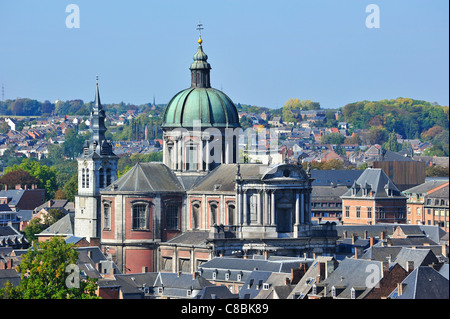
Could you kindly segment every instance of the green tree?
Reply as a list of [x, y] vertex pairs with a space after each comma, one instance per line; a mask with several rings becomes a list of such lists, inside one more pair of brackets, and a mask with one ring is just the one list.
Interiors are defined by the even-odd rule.
[[78, 252], [73, 248], [73, 244], [66, 244], [63, 238], [55, 237], [48, 241], [36, 242], [27, 254], [23, 255], [21, 263], [18, 267], [21, 274], [21, 282], [16, 288], [9, 285], [0, 290], [0, 297], [7, 299], [15, 298], [16, 299], [101, 299], [95, 294], [96, 284], [96, 280], [90, 279], [78, 282], [71, 282], [70, 279], [71, 272], [66, 271], [69, 265], [76, 265], [78, 257]]
[[7, 173], [18, 170], [23, 170], [29, 172], [33, 176], [39, 179], [38, 188], [43, 188], [46, 192], [46, 199], [54, 198], [53, 197], [57, 189], [57, 184], [56, 180], [57, 172], [55, 168], [40, 164], [38, 161], [26, 158], [18, 165], [16, 164], [5, 169], [5, 173]]
[[384, 149], [389, 150], [393, 152], [397, 152], [401, 150], [402, 148], [402, 144], [398, 143], [397, 138], [397, 136], [395, 132], [393, 132], [389, 134], [389, 136], [388, 140], [383, 146]]
[[66, 131], [65, 136], [65, 140], [63, 144], [64, 152], [64, 154], [68, 157], [73, 159], [74, 158], [81, 152], [83, 145], [85, 141], [85, 137], [82, 136], [78, 134], [76, 130], [72, 128], [71, 128]]
[[74, 202], [75, 198], [75, 195], [77, 195], [78, 185], [78, 174], [74, 174], [64, 186], [63, 189], [64, 194], [65, 192], [66, 198], [66, 199], [72, 202]]
[[339, 144], [337, 145], [343, 144], [345, 140], [345, 136], [344, 136], [339, 133], [331, 133], [329, 134], [323, 135], [321, 138], [321, 144]]

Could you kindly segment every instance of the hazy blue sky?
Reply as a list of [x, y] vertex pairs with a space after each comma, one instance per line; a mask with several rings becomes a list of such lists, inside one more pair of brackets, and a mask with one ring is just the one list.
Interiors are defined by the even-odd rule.
[[[358, 100], [375, 100], [408, 97], [449, 105], [449, 4], [447, 0], [291, 0], [217, 0], [117, 1], [91, 0], [47, 1], [0, 0], [0, 83], [5, 85], [5, 99], [27, 97], [44, 101], [66, 100], [79, 98], [88, 101], [94, 100], [95, 76], [99, 74], [102, 103], [122, 102], [139, 104], [151, 102], [154, 95], [157, 103], [167, 103], [177, 92], [190, 86], [189, 66], [196, 51], [198, 35], [196, 25], [200, 19], [204, 27], [202, 34], [204, 51], [208, 54], [211, 67], [211, 85], [222, 90], [235, 102], [270, 107], [281, 107], [290, 97], [318, 101], [323, 108], [339, 107]], [[78, 5], [80, 12], [80, 28], [66, 28], [66, 6], [72, 3]], [[380, 12], [380, 28], [366, 28], [366, 6], [372, 3], [378, 5]]]

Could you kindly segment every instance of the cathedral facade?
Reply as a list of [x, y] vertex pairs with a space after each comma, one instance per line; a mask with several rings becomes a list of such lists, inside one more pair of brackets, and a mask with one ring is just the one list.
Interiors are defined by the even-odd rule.
[[238, 112], [233, 102], [225, 93], [211, 87], [210, 80], [211, 67], [204, 52], [201, 37], [191, 65], [191, 86], [175, 95], [165, 108], [163, 118], [163, 163], [139, 163], [117, 180], [117, 158], [113, 153], [109, 142], [104, 139], [104, 121], [95, 119], [103, 117], [98, 89], [95, 106], [91, 115], [93, 122], [92, 131], [97, 132], [85, 146], [83, 155], [78, 159], [79, 172], [79, 194], [76, 200], [75, 228], [78, 236], [100, 237], [102, 249], [126, 274], [147, 271], [171, 271], [194, 272], [198, 266], [216, 256], [229, 256], [244, 257], [256, 254], [267, 256], [271, 255], [294, 256], [330, 255], [334, 253], [337, 236], [334, 224], [312, 225], [310, 216], [312, 181], [310, 174], [303, 168], [301, 163], [292, 164], [284, 163], [275, 165], [239, 163], [239, 139], [240, 129]]

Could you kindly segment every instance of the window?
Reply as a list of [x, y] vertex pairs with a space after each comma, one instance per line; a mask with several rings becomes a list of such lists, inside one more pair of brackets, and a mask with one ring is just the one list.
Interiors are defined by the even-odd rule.
[[134, 204], [132, 207], [132, 229], [135, 230], [141, 230], [148, 229], [147, 214], [147, 209], [148, 205], [146, 204]]
[[111, 218], [110, 213], [111, 215], [110, 209], [110, 205], [108, 204], [104, 204], [104, 210], [103, 208], [104, 218], [104, 226], [103, 224], [104, 229], [110, 229], [111, 225]]
[[351, 291], [351, 299], [356, 299], [356, 293], [354, 288], [352, 286]]
[[230, 279], [230, 275], [227, 271], [227, 273], [225, 273], [225, 280], [229, 280]]
[[112, 180], [112, 175], [111, 170], [109, 167], [106, 171], [106, 183], [105, 187], [106, 186], [110, 185]]
[[216, 203], [211, 203], [210, 205], [210, 209], [211, 225], [215, 225], [218, 224], [217, 215], [218, 207]]
[[195, 229], [199, 229], [200, 227], [200, 205], [199, 203], [195, 203], [192, 207], [192, 228]]
[[411, 213], [411, 207], [408, 207], [407, 210], [408, 215], [412, 214]]
[[417, 216], [420, 216], [421, 214], [421, 208], [417, 208], [416, 211]]
[[83, 167], [82, 172], [82, 188], [85, 188], [86, 186], [85, 181], [86, 183], [86, 179], [85, 170]]
[[103, 168], [100, 168], [99, 171], [99, 188], [104, 188], [104, 172]]
[[269, 288], [269, 284], [268, 283], [264, 283], [263, 285], [263, 289], [266, 290], [270, 289]]
[[317, 288], [315, 284], [313, 284], [312, 289], [312, 295], [317, 295]]
[[87, 188], [91, 187], [89, 185], [89, 169], [86, 169], [86, 188]]
[[361, 207], [356, 207], [356, 218], [360, 218], [361, 216], [360, 215]]
[[177, 204], [169, 204], [166, 206], [165, 223], [166, 229], [171, 230], [177, 230], [178, 228], [178, 219], [179, 213], [178, 215], [179, 208]]
[[212, 274], [212, 279], [215, 280], [216, 280], [217, 276], [217, 271], [214, 271]]
[[161, 269], [164, 271], [168, 272], [172, 272], [172, 258], [170, 257], [162, 257], [162, 265]]
[[349, 211], [350, 211], [350, 207], [349, 206], [345, 206], [345, 217], [347, 217], [348, 218], [350, 214]]
[[241, 281], [242, 279], [242, 274], [237, 274], [237, 281]]
[[368, 207], [367, 210], [367, 218], [372, 218], [372, 207]]
[[331, 290], [332, 297], [335, 298], [336, 298], [336, 288], [333, 286]]
[[230, 225], [234, 225], [234, 220], [235, 208], [234, 204], [229, 204], [228, 207], [228, 224]]

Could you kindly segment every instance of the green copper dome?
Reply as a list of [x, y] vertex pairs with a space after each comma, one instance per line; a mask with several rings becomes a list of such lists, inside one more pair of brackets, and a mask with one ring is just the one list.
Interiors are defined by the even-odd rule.
[[238, 113], [234, 104], [228, 96], [219, 90], [212, 88], [193, 88], [191, 87], [180, 92], [175, 95], [166, 107], [163, 119], [163, 127], [193, 127], [196, 121], [201, 121], [201, 127], [230, 127], [232, 128], [240, 126]]
[[210, 65], [207, 61], [207, 55], [203, 52], [201, 39], [198, 40], [199, 46], [197, 51], [193, 58], [194, 60], [190, 67], [191, 73], [191, 87], [176, 94], [167, 105], [164, 112], [162, 128], [189, 127], [199, 126], [194, 121], [201, 121], [201, 127], [235, 128], [240, 126], [238, 112], [232, 100], [225, 94], [219, 90], [210, 87]]

